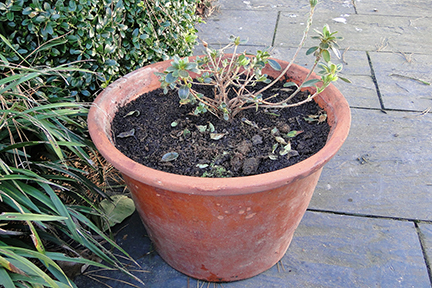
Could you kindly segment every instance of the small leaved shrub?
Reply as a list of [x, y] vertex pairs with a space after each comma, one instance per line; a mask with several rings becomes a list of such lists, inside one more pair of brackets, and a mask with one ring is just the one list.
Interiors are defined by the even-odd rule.
[[[7, 38], [13, 47], [0, 42], [0, 52], [10, 63], [21, 63], [21, 59], [13, 51], [17, 51], [32, 65], [55, 67], [67, 63], [84, 61], [80, 67], [99, 73], [95, 74], [80, 72], [69, 73], [66, 78], [67, 85], [47, 79], [49, 85], [42, 90], [51, 97], [76, 96], [78, 100], [83, 96], [88, 97], [117, 78], [150, 63], [165, 60], [174, 55], [186, 56], [190, 54], [196, 39], [194, 24], [200, 19], [195, 14], [196, 0], [72, 0], [49, 1], [37, 0], [7, 0], [0, 4], [0, 33]], [[44, 51], [34, 51], [42, 43], [46, 43]]]

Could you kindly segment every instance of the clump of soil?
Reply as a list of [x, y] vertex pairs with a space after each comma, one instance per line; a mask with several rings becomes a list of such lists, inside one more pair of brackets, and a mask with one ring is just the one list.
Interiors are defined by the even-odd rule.
[[[285, 109], [256, 109], [243, 110], [230, 122], [218, 118], [209, 112], [196, 116], [192, 113], [195, 108], [191, 105], [179, 105], [177, 91], [170, 91], [166, 96], [160, 88], [138, 98], [119, 109], [112, 122], [112, 134], [116, 147], [129, 158], [148, 167], [167, 172], [181, 175], [211, 177], [236, 177], [266, 173], [287, 167], [306, 159], [316, 153], [325, 145], [330, 128], [325, 119], [325, 114], [313, 100], [301, 106]], [[280, 90], [284, 82], [280, 82], [268, 90], [269, 95], [263, 95], [263, 99], [279, 92], [279, 96], [275, 97], [274, 101], [288, 96], [286, 89]], [[210, 86], [201, 86], [197, 90], [207, 96], [214, 91]], [[305, 91], [296, 96], [294, 103], [308, 96]]]

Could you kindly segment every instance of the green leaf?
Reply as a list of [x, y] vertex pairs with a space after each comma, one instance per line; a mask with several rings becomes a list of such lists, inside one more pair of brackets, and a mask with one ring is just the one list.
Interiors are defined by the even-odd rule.
[[[7, 77], [1, 80], [1, 82], [7, 82], [5, 83], [13, 82], [0, 90], [0, 94], [2, 94], [7, 91], [11, 89], [15, 89], [19, 85], [25, 82], [35, 78], [41, 75], [41, 73], [35, 72], [31, 73], [23, 73], [16, 75], [12, 75], [14, 76]], [[16, 79], [16, 81], [13, 80]]]
[[315, 46], [310, 48], [306, 51], [306, 55], [309, 55], [315, 52], [315, 51], [319, 49], [319, 47], [317, 46]]
[[133, 200], [128, 197], [124, 195], [115, 195], [111, 197], [112, 201], [105, 199], [101, 201], [100, 205], [102, 210], [104, 214], [104, 218], [107, 218], [108, 224], [106, 222], [102, 230], [105, 231], [110, 227], [122, 222], [134, 212], [135, 208]]
[[329, 62], [331, 59], [330, 53], [326, 50], [323, 50], [322, 53], [323, 59], [327, 62]]
[[309, 80], [308, 80], [303, 83], [302, 83], [301, 87], [312, 87], [317, 83], [321, 81], [320, 79], [311, 79]]
[[[58, 287], [54, 281], [45, 273], [39, 268], [31, 262], [24, 257], [21, 256], [11, 251], [8, 251], [10, 247], [4, 246], [0, 248], [0, 254], [2, 254], [8, 257], [8, 258], [16, 260], [13, 264], [19, 269], [25, 271], [28, 275], [30, 271], [33, 275], [33, 277], [39, 277], [43, 279], [46, 283], [52, 287]], [[34, 253], [38, 253], [38, 252], [33, 251]], [[42, 255], [44, 254], [39, 253]]]
[[185, 78], [189, 77], [189, 73], [185, 70], [179, 70], [178, 73], [179, 71], [179, 75], [181, 78]]
[[212, 134], [215, 130], [215, 129], [214, 125], [210, 122], [208, 122], [209, 126], [209, 130]]
[[180, 99], [183, 100], [187, 99], [189, 96], [190, 91], [188, 86], [184, 85], [179, 88], [178, 93]]
[[0, 284], [1, 282], [3, 286], [4, 285], [5, 288], [14, 288], [16, 287], [13, 282], [9, 275], [9, 273], [2, 267], [0, 267]]
[[[1, 266], [6, 269], [10, 271], [11, 272], [27, 276], [24, 271], [23, 271], [19, 269], [9, 261], [5, 258], [0, 256], [0, 266]], [[2, 282], [4, 281], [0, 282], [0, 283], [4, 283]]]
[[318, 4], [318, 0], [310, 0], [309, 2], [311, 7], [313, 8], [314, 7]]
[[297, 131], [293, 130], [289, 132], [286, 134], [287, 137], [292, 138], [304, 132], [302, 131]]
[[341, 55], [340, 51], [336, 48], [337, 47], [331, 46], [331, 48], [333, 52], [339, 60], [340, 58], [341, 60]]
[[287, 82], [285, 83], [284, 83], [283, 87], [290, 87], [294, 86], [298, 88], [298, 85], [296, 83], [292, 82]]
[[168, 73], [165, 77], [165, 81], [168, 83], [174, 83], [178, 78], [179, 77], [175, 77], [174, 78], [173, 73]]
[[0, 220], [7, 221], [28, 221], [26, 220], [35, 221], [58, 221], [65, 220], [68, 218], [67, 217], [48, 215], [41, 214], [25, 213], [7, 212], [3, 212], [5, 213], [0, 214]]
[[40, 15], [36, 17], [34, 21], [36, 22], [34, 23], [41, 24], [43, 22], [48, 18], [44, 17], [46, 16]]
[[193, 70], [197, 68], [197, 63], [191, 62], [186, 64], [184, 69], [187, 70]]
[[276, 61], [272, 59], [268, 59], [268, 62], [273, 69], [279, 71], [281, 70], [281, 68], [280, 64]]
[[352, 83], [352, 81], [346, 78], [339, 76], [338, 75], [339, 79], [340, 79], [345, 82], [348, 83]]

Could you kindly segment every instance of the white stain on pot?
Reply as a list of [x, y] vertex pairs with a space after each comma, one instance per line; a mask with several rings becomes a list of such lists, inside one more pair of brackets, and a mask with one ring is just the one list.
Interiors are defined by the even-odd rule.
[[223, 220], [224, 218], [224, 216], [219, 216], [217, 217], [219, 220]]
[[257, 213], [252, 213], [250, 214], [249, 214], [244, 218], [249, 219], [255, 216]]

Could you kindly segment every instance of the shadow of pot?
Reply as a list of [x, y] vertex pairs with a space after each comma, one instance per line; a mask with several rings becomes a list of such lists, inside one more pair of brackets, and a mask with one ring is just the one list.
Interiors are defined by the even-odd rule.
[[[160, 87], [160, 83], [153, 72], [162, 72], [169, 66], [171, 61], [164, 61], [141, 68], [119, 79], [106, 88], [93, 103], [88, 116], [88, 126], [92, 140], [102, 155], [121, 172], [132, 194], [135, 204], [147, 231], [159, 254], [169, 265], [181, 272], [195, 278], [216, 282], [240, 280], [254, 276], [270, 268], [282, 258], [288, 248], [294, 233], [306, 210], [324, 165], [336, 154], [348, 135], [351, 118], [348, 103], [340, 92], [332, 84], [314, 100], [327, 112], [327, 120], [331, 128], [326, 145], [316, 154], [297, 164], [277, 171], [253, 176], [229, 178], [205, 178], [177, 175], [151, 169], [130, 159], [117, 150], [113, 144], [111, 129], [111, 122], [119, 108], [143, 94]], [[294, 64], [287, 74], [288, 78], [297, 83], [307, 75], [308, 70]], [[276, 78], [277, 71], [266, 69], [262, 72]], [[282, 61], [278, 61], [283, 69], [289, 63]]]

